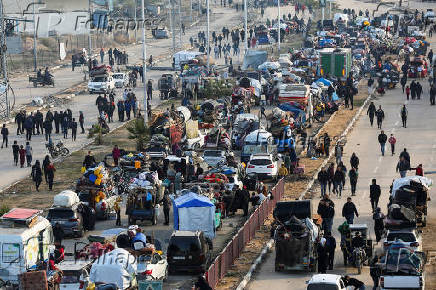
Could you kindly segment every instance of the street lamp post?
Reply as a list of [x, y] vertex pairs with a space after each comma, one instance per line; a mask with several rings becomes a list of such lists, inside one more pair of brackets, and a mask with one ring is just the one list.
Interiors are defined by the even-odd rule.
[[281, 39], [281, 22], [280, 18], [281, 20], [280, 5], [280, 0], [276, 0], [278, 1], [278, 55], [280, 55]]
[[247, 38], [248, 32], [248, 15], [247, 11], [248, 7], [247, 6], [247, 0], [244, 0], [244, 35], [244, 40], [245, 50], [244, 55], [247, 54], [248, 50], [248, 36]]
[[144, 0], [141, 0], [141, 6], [142, 26], [142, 40], [143, 60], [143, 76], [144, 96], [144, 122], [147, 123], [148, 121], [147, 93], [146, 78], [146, 46], [145, 39], [146, 41], [145, 29], [145, 25], [144, 4]]
[[210, 71], [210, 35], [210, 21], [209, 4], [210, 0], [206, 0], [207, 18], [207, 54], [207, 68], [208, 74]]
[[36, 3], [34, 3], [32, 4], [33, 10], [33, 45], [34, 63], [34, 70], [36, 73], [37, 69], [37, 24], [35, 12], [35, 7]]

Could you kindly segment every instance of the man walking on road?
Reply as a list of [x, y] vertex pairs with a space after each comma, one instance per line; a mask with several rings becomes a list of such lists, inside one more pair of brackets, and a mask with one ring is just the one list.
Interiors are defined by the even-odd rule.
[[402, 124], [403, 128], [407, 128], [407, 120], [408, 112], [406, 106], [407, 105], [403, 105], [402, 109], [401, 110], [401, 114]]
[[376, 108], [373, 102], [371, 102], [369, 106], [367, 111], [367, 115], [369, 116], [371, 127], [373, 126], [373, 122], [376, 110]]
[[2, 143], [1, 148], [3, 148], [5, 144], [7, 149], [8, 145], [8, 139], [9, 131], [7, 127], [6, 128], [6, 124], [3, 124], [3, 126], [1, 130], [2, 139]]
[[392, 133], [390, 137], [388, 140], [388, 142], [389, 142], [391, 146], [391, 149], [392, 157], [395, 153], [395, 149], [396, 139]]
[[433, 84], [430, 89], [430, 103], [432, 106], [435, 105], [436, 93], [436, 88], [435, 84]]
[[351, 157], [350, 160], [351, 167], [356, 168], [354, 169], [358, 170], [359, 163], [359, 159], [355, 153], [353, 152]]
[[170, 199], [168, 190], [166, 190], [164, 196], [162, 200], [163, 208], [165, 219], [164, 225], [169, 225], [169, 215], [171, 204], [171, 199]]
[[327, 185], [329, 177], [329, 175], [325, 167], [324, 166], [318, 174], [318, 180], [320, 184], [321, 188], [321, 197], [323, 198], [325, 196], [326, 192]]
[[352, 196], [355, 196], [357, 183], [358, 177], [358, 173], [356, 169], [355, 168], [351, 168], [348, 174], [350, 179], [350, 183]]
[[384, 111], [382, 110], [381, 105], [380, 105], [378, 110], [375, 113], [377, 119], [377, 123], [378, 129], [381, 129], [382, 127], [382, 123], [385, 117]]
[[410, 165], [410, 157], [409, 153], [408, 153], [406, 148], [404, 148], [404, 150], [400, 153], [400, 157], [404, 157], [409, 163]]
[[328, 268], [329, 270], [333, 270], [334, 262], [334, 258], [336, 246], [336, 242], [335, 238], [331, 235], [331, 232], [325, 232], [326, 246], [326, 248], [328, 256]]
[[400, 173], [400, 177], [403, 178], [406, 176], [407, 172], [410, 168], [410, 163], [404, 158], [405, 157], [400, 155], [400, 159], [397, 164], [396, 171]]
[[358, 217], [359, 215], [356, 208], [355, 204], [352, 202], [352, 198], [348, 196], [347, 201], [344, 205], [342, 211], [342, 215], [346, 220], [348, 224], [353, 224], [354, 220], [354, 216]]
[[330, 156], [329, 155], [329, 153], [330, 141], [331, 141], [329, 136], [327, 132], [324, 135], [323, 139], [324, 143], [324, 152], [326, 157]]
[[376, 179], [372, 179], [372, 183], [370, 186], [370, 196], [372, 211], [374, 212], [375, 210], [378, 206], [379, 199], [381, 194], [381, 190], [380, 186], [376, 184]]
[[147, 98], [150, 100], [152, 100], [152, 97], [153, 87], [151, 79], [149, 79], [147, 83]]
[[335, 147], [335, 152], [336, 164], [339, 164], [342, 160], [343, 150], [341, 145], [340, 144], [336, 144]]
[[328, 194], [325, 194], [324, 198], [320, 200], [318, 207], [317, 212], [322, 218], [323, 219], [322, 224], [324, 231], [329, 231], [330, 233], [333, 225], [333, 220], [335, 213], [334, 206], [335, 206], [332, 200], [330, 199]]
[[78, 124], [77, 123], [75, 120], [75, 118], [73, 118], [71, 123], [72, 135], [72, 141], [76, 141], [77, 131]]
[[385, 145], [387, 140], [387, 136], [384, 132], [383, 129], [380, 134], [378, 136], [378, 141], [380, 144], [380, 145], [382, 156], [384, 156], [385, 152]]

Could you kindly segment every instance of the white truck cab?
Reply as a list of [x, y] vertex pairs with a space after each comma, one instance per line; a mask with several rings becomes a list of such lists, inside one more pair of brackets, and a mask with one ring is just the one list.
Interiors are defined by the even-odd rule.
[[347, 289], [340, 275], [330, 274], [315, 274], [317, 275], [313, 275], [311, 279], [307, 282], [307, 290], [345, 290]]
[[49, 221], [41, 216], [42, 211], [32, 209], [14, 208], [0, 218], [0, 249], [1, 253], [0, 268], [0, 279], [13, 285], [18, 285], [19, 281], [18, 275], [26, 272], [37, 264], [42, 259], [48, 259], [50, 254], [54, 251], [53, 240], [53, 234], [51, 225]]
[[115, 82], [112, 74], [108, 74], [110, 75], [102, 75], [91, 77], [88, 83], [88, 91], [90, 94], [95, 93], [107, 93], [111, 91], [111, 90], [115, 88]]

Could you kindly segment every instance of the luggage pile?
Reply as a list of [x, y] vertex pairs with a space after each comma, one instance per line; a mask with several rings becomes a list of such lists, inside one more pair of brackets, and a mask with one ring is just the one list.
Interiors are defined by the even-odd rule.
[[289, 128], [289, 126], [293, 127], [293, 122], [292, 113], [288, 113], [276, 107], [272, 111], [272, 112], [267, 118], [271, 123], [270, 131], [274, 137], [280, 137], [286, 128]]
[[107, 65], [100, 65], [102, 66], [97, 66], [91, 69], [91, 70], [89, 73], [90, 77], [107, 76], [110, 74], [112, 69], [111, 66]]
[[133, 178], [133, 179], [129, 186], [129, 190], [144, 188], [144, 189], [151, 186], [159, 186], [161, 183], [156, 172], [143, 172], [139, 174], [137, 178]]
[[88, 169], [83, 172], [83, 177], [79, 178], [77, 186], [93, 186], [102, 187], [111, 180], [109, 174], [108, 170], [106, 169], [102, 163], [97, 167]]

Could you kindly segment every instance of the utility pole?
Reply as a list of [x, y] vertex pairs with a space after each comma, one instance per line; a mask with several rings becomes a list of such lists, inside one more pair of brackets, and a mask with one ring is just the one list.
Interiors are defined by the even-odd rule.
[[144, 96], [144, 119], [145, 125], [148, 121], [148, 113], [147, 100], [146, 71], [146, 55], [147, 57], [146, 50], [146, 46], [145, 39], [146, 41], [145, 28], [145, 23], [144, 4], [144, 0], [141, 0], [141, 6], [142, 26], [142, 40], [143, 60], [143, 76]]
[[183, 50], [182, 33], [182, 22], [181, 11], [181, 7], [182, 3], [181, 0], [179, 0], [178, 8], [179, 20], [179, 31], [180, 45], [180, 49]]
[[247, 8], [248, 10], [247, 4], [247, 0], [244, 0], [244, 34], [244, 40], [245, 50], [244, 55], [247, 54], [248, 50], [248, 40], [247, 36], [248, 28], [248, 19]]
[[206, 49], [207, 51], [207, 68], [208, 74], [210, 71], [210, 34], [210, 13], [209, 4], [210, 0], [206, 0], [207, 18], [207, 45]]
[[190, 22], [192, 23], [193, 22], [192, 13], [192, 0], [190, 0]]
[[174, 25], [173, 12], [174, 8], [173, 4], [173, 0], [169, 0], [170, 7], [169, 11], [170, 13], [169, 19], [170, 17], [170, 22], [172, 38], [172, 52], [174, 55], [175, 51], [175, 36]]
[[134, 0], [134, 18], [135, 26], [134, 30], [135, 44], [137, 40], [137, 28], [138, 30], [137, 23], [137, 0]]
[[[33, 45], [34, 63], [34, 70], [36, 73], [37, 69], [37, 24], [35, 12], [35, 7], [36, 3], [34, 3], [32, 4], [33, 12]], [[1, 1], [3, 0], [0, 0]]]
[[200, 19], [201, 15], [201, 0], [198, 0], [198, 16]]
[[91, 6], [91, 0], [88, 0], [88, 4], [89, 22], [90, 20], [89, 27], [88, 40], [88, 44], [89, 56], [87, 57], [91, 58], [92, 56], [92, 39], [91, 34], [92, 30], [93, 20]]
[[8, 98], [9, 85], [7, 71], [6, 48], [7, 50], [6, 42], [4, 18], [3, 9], [3, 0], [0, 0], [0, 47], [1, 59], [3, 78], [3, 85], [5, 86], [5, 90], [3, 94], [0, 93], [0, 113], [1, 117], [9, 118], [10, 114], [10, 110]]
[[278, 1], [278, 55], [280, 56], [281, 39], [281, 22], [280, 18], [281, 20], [280, 5], [280, 0], [276, 0]]

